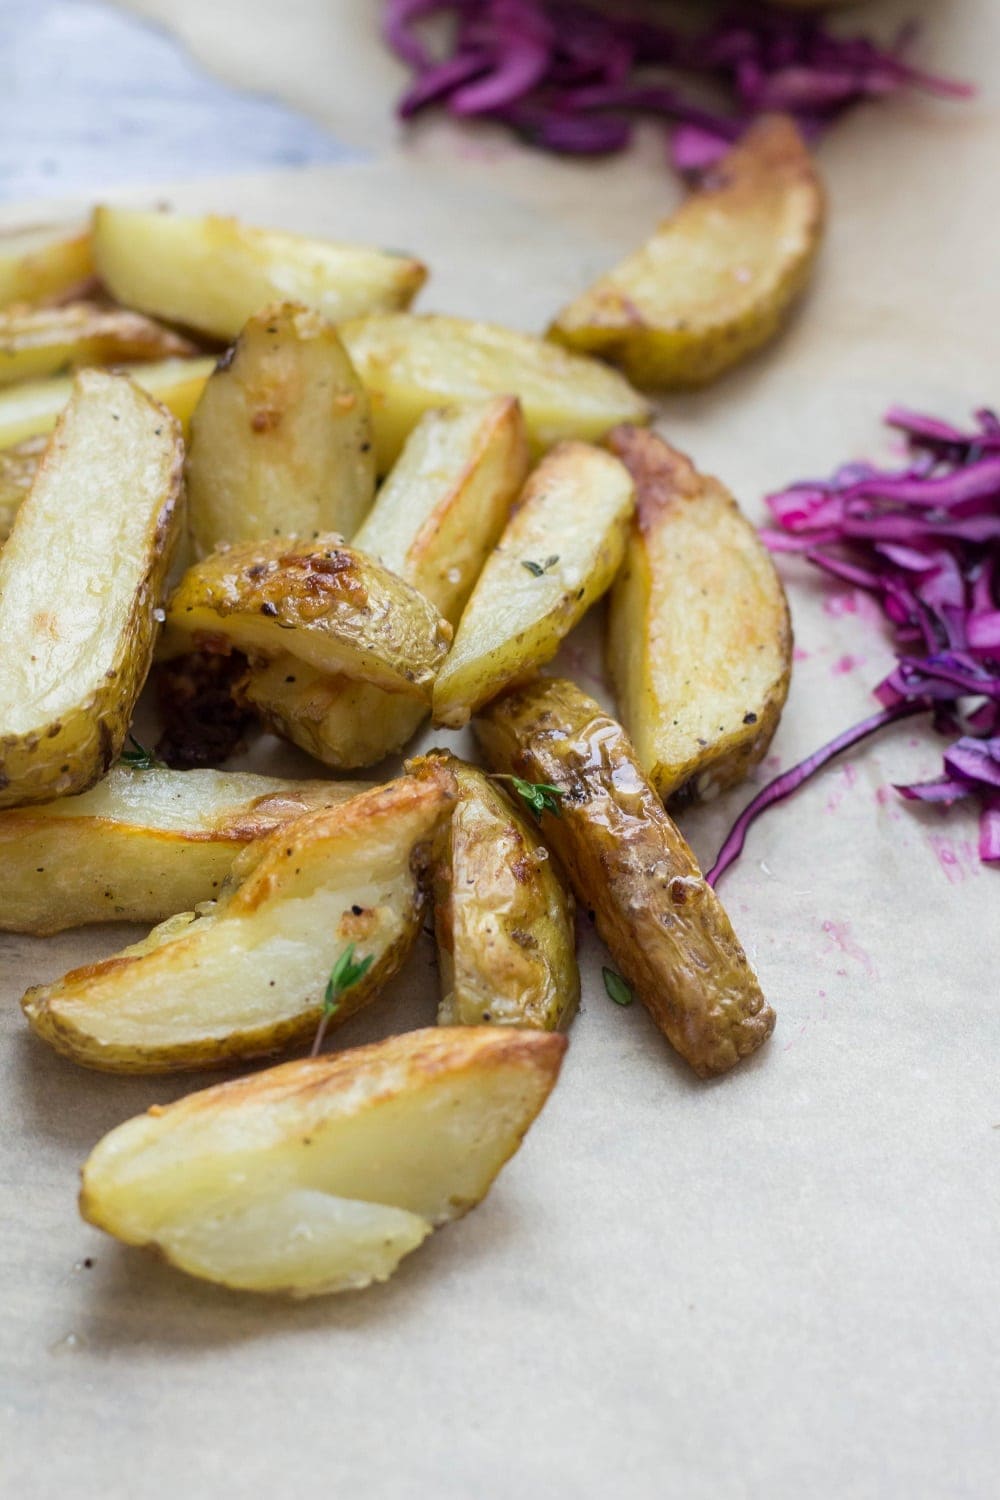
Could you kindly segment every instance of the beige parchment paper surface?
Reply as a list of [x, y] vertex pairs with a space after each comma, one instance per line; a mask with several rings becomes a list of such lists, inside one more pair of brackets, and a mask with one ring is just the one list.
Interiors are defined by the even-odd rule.
[[[354, 1296], [289, 1306], [218, 1292], [112, 1243], [76, 1218], [77, 1169], [99, 1135], [136, 1111], [189, 1090], [193, 1081], [127, 1081], [76, 1071], [30, 1039], [16, 1002], [24, 987], [123, 946], [135, 929], [95, 929], [43, 941], [0, 935], [0, 1480], [4, 1494], [32, 1497], [370, 1496], [374, 1500], [565, 1497], [692, 1500], [955, 1500], [996, 1494], [1000, 1317], [998, 874], [977, 866], [973, 817], [901, 806], [889, 784], [934, 770], [941, 745], [921, 727], [905, 726], [833, 769], [759, 827], [722, 892], [780, 1018], [770, 1046], [732, 1076], [706, 1086], [686, 1073], [639, 1008], [614, 1008], [602, 993], [599, 945], [584, 941], [584, 995], [560, 1089], [483, 1207], [414, 1254], [389, 1285]], [[996, 89], [962, 110], [912, 102], [855, 117], [823, 146], [832, 222], [814, 293], [779, 345], [708, 393], [662, 403], [660, 428], [726, 480], [756, 520], [767, 488], [852, 456], [887, 452], [877, 417], [894, 398], [954, 416], [1000, 396]], [[484, 135], [459, 156], [418, 144], [367, 166], [163, 188], [177, 206], [232, 210], [260, 222], [414, 248], [435, 270], [421, 305], [535, 327], [670, 206], [677, 192], [651, 155], [589, 175], [503, 150]], [[800, 659], [774, 754], [784, 766], [866, 712], [891, 656], [880, 627], [852, 593], [788, 572]], [[991, 0], [930, 6], [935, 58], [983, 80], [1000, 48], [1000, 21]], [[336, 1035], [343, 1045], [434, 1021], [437, 977], [425, 945], [393, 990]], [[684, 820], [698, 853], [707, 858], [746, 794], [742, 790]], [[599, 618], [568, 645], [560, 665], [597, 692]], [[260, 768], [303, 771], [306, 761], [265, 740], [251, 757]]]

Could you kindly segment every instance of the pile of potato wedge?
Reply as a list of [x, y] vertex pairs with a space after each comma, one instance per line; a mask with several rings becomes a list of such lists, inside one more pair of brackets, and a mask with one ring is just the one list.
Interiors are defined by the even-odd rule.
[[[428, 273], [416, 258], [206, 218], [101, 206], [89, 226], [0, 237], [0, 930], [43, 936], [87, 923], [143, 922], [149, 935], [102, 961], [35, 985], [21, 1003], [35, 1036], [75, 1064], [107, 1072], [157, 1074], [239, 1065], [313, 1045], [311, 1055], [238, 1077], [122, 1124], [97, 1145], [83, 1169], [82, 1215], [129, 1244], [152, 1246], [187, 1273], [238, 1289], [304, 1296], [382, 1281], [434, 1229], [478, 1203], [543, 1106], [557, 1078], [580, 990], [575, 920], [590, 918], [611, 954], [619, 995], [638, 997], [670, 1044], [701, 1078], [723, 1073], [766, 1041], [775, 1019], [730, 922], [669, 812], [738, 784], [767, 751], [788, 692], [792, 638], [785, 596], [768, 555], [729, 492], [651, 428], [647, 389], [703, 384], [773, 336], [806, 282], [822, 235], [823, 194], [807, 151], [788, 120], [761, 122], [642, 249], [556, 315], [547, 338], [409, 308]], [[439, 951], [439, 1026], [348, 1051], [323, 1051], [336, 1026], [374, 1000], [403, 965], [428, 919]], [[574, 682], [542, 673], [586, 612], [603, 600], [616, 719]], [[312, 756], [316, 775], [292, 781], [224, 766], [264, 730]], [[163, 733], [149, 750], [132, 733], [146, 679]], [[430, 720], [443, 746], [414, 757], [412, 741]]]

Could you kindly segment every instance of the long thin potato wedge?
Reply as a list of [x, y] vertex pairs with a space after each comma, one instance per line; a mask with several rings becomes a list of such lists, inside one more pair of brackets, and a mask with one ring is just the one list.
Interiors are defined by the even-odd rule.
[[217, 552], [188, 570], [169, 602], [160, 655], [163, 660], [206, 646], [209, 650], [238, 650], [266, 662], [290, 654], [326, 673], [348, 675], [427, 703], [434, 679], [452, 636], [451, 628], [418, 592], [364, 554], [345, 546], [337, 535], [330, 535], [305, 544], [289, 537], [242, 543]]
[[78, 291], [93, 278], [94, 270], [89, 229], [81, 226], [67, 225], [46, 225], [0, 232], [0, 308], [15, 303], [41, 304], [50, 302]]
[[786, 117], [768, 117], [757, 122], [670, 219], [665, 220], [647, 243], [564, 309], [549, 330], [549, 337], [573, 351], [598, 355], [618, 365], [640, 387], [690, 387], [707, 383], [773, 338], [807, 283], [823, 236], [824, 194], [815, 165], [794, 123]]
[[82, 1065], [110, 1072], [163, 1074], [271, 1054], [306, 1039], [317, 1029], [330, 972], [352, 944], [358, 961], [372, 959], [362, 978], [343, 993], [331, 1022], [340, 1023], [368, 1002], [399, 969], [419, 930], [424, 903], [423, 874], [429, 865], [433, 841], [454, 800], [454, 781], [442, 767], [419, 778], [407, 777], [298, 818], [251, 845], [234, 862], [231, 880], [216, 903], [173, 917], [115, 957], [71, 972], [57, 982], [29, 990], [21, 1002], [35, 1032], [61, 1053]]
[[339, 243], [246, 225], [233, 218], [214, 216], [197, 217], [100, 205], [93, 217], [93, 256], [98, 273], [117, 301], [222, 339], [234, 339], [248, 319], [270, 303], [300, 301], [335, 322], [365, 314], [407, 308], [426, 278], [426, 268], [416, 259], [370, 247]]
[[494, 770], [558, 788], [560, 816], [543, 813], [544, 833], [570, 878], [579, 902], [594, 914], [597, 930], [626, 979], [672, 1045], [701, 1078], [722, 1073], [756, 1050], [771, 1034], [775, 1019], [719, 900], [702, 875], [692, 853], [643, 774], [624, 729], [574, 684], [563, 680], [540, 680], [489, 705], [474, 726], [487, 761]]
[[[527, 472], [528, 460], [523, 418], [516, 397], [497, 397], [490, 400], [430, 411], [418, 423], [353, 543], [421, 591], [451, 625], [456, 625], [486, 556], [497, 541]], [[253, 673], [244, 694], [268, 726], [329, 765], [343, 769], [373, 765], [403, 748], [419, 727], [426, 710], [409, 700], [363, 683], [326, 676], [315, 669], [283, 659]]]
[[12, 529], [17, 512], [29, 492], [37, 474], [42, 456], [48, 443], [48, 435], [27, 439], [11, 448], [0, 452], [0, 543], [6, 540]]
[[178, 424], [162, 407], [124, 377], [90, 369], [77, 375], [74, 393], [0, 557], [0, 809], [85, 790], [117, 759], [151, 661], [158, 608], [179, 527], [183, 448]]
[[194, 355], [197, 351], [188, 340], [143, 315], [121, 308], [108, 308], [85, 302], [75, 302], [55, 308], [38, 309], [18, 307], [0, 313], [0, 386], [47, 377], [70, 367], [110, 364], [125, 361], [149, 361]]
[[521, 401], [532, 451], [536, 457], [563, 438], [597, 441], [612, 427], [623, 422], [643, 423], [649, 419], [649, 405], [620, 375], [600, 362], [569, 353], [537, 337], [491, 324], [438, 315], [383, 314], [354, 320], [340, 328], [341, 337], [371, 399], [379, 473], [386, 473], [398, 457], [410, 432], [427, 410], [447, 403], [478, 400], [497, 395], [517, 395]]
[[438, 1015], [440, 1025], [500, 1024], [554, 1030], [567, 1023], [578, 1006], [580, 983], [576, 958], [573, 900], [563, 889], [538, 830], [514, 809], [501, 790], [477, 767], [449, 758], [446, 762], [456, 776], [460, 796], [438, 848], [434, 869], [435, 922], [442, 994]]
[[85, 794], [0, 813], [0, 930], [43, 936], [86, 924], [119, 921], [154, 923], [216, 897], [237, 854], [249, 843], [310, 810], [344, 801], [366, 789], [360, 782], [300, 781], [208, 770], [174, 772], [164, 768], [136, 769], [120, 764]]
[[385, 1279], [432, 1228], [458, 1218], [481, 1201], [543, 1106], [558, 1077], [566, 1039], [535, 1032], [459, 1028], [417, 1031], [335, 1055], [299, 1061], [199, 1092], [123, 1123], [97, 1144], [84, 1167], [80, 1206], [82, 1217], [128, 1244], [153, 1247], [175, 1266], [202, 1279], [245, 1290], [305, 1296], [357, 1288]]
[[633, 742], [640, 763], [663, 800], [707, 800], [743, 779], [763, 757], [777, 728], [789, 688], [793, 645], [787, 599], [770, 555], [730, 494], [718, 480], [699, 474], [689, 460], [653, 432], [624, 427], [612, 433], [608, 446], [628, 467], [636, 484], [637, 508], [624, 565], [612, 590], [608, 620], [608, 659], [621, 719]]
[[[74, 390], [74, 377], [65, 376], [19, 385], [0, 392], [0, 451], [53, 431]], [[216, 365], [213, 357], [196, 359], [170, 359], [160, 362], [119, 366], [115, 372], [130, 376], [134, 383], [167, 408], [181, 423], [185, 432], [208, 377]]]
[[220, 544], [291, 534], [308, 539], [333, 530], [351, 537], [372, 505], [375, 487], [374, 454], [367, 397], [333, 326], [321, 315], [301, 305], [288, 303], [269, 307], [249, 319], [236, 342], [209, 379], [193, 417], [186, 472], [190, 527], [197, 554], [204, 555]]
[[628, 525], [634, 508], [634, 485], [626, 468], [608, 453], [581, 443], [563, 443], [553, 450], [531, 475], [517, 510], [483, 569], [463, 616], [451, 651], [435, 683], [433, 705], [435, 723], [460, 728], [478, 707], [552, 658], [564, 638], [592, 604], [608, 589], [623, 559]]

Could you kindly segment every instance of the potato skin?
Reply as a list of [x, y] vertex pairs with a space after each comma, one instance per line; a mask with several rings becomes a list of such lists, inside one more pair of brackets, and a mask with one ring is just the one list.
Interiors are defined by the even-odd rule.
[[666, 389], [696, 387], [712, 381], [773, 338], [807, 284], [822, 240], [825, 213], [823, 188], [811, 157], [792, 119], [773, 115], [757, 121], [672, 217], [663, 222], [648, 242], [559, 313], [547, 336], [567, 348], [600, 356], [618, 365], [639, 388]]
[[791, 678], [793, 638], [786, 596], [771, 557], [727, 490], [716, 479], [699, 474], [688, 458], [651, 431], [625, 426], [610, 434], [608, 445], [629, 469], [636, 483], [637, 507], [623, 568], [613, 586], [608, 614], [608, 662], [622, 722], [633, 741], [639, 761], [662, 799], [679, 805], [709, 798], [744, 779], [765, 754], [780, 721]]
[[16, 308], [0, 312], [0, 386], [54, 375], [67, 368], [113, 364], [129, 361], [151, 361], [196, 355], [196, 347], [188, 340], [143, 315], [124, 308], [109, 308], [86, 302], [74, 302], [53, 309]]
[[702, 1078], [722, 1073], [756, 1050], [769, 1037], [776, 1021], [719, 900], [703, 878], [692, 853], [643, 774], [623, 728], [570, 681], [542, 679], [489, 704], [474, 724], [487, 763], [495, 770], [561, 788], [561, 816], [543, 815], [543, 833], [565, 867], [580, 903], [594, 913], [597, 930], [624, 975], [674, 1048]]
[[476, 767], [449, 757], [444, 762], [455, 774], [459, 795], [449, 823], [437, 846], [433, 875], [435, 922], [442, 986], [439, 1025], [501, 1024], [555, 1030], [568, 1023], [578, 1004], [580, 983], [575, 954], [574, 912], [572, 899], [562, 886], [539, 832], [514, 807], [498, 786]]

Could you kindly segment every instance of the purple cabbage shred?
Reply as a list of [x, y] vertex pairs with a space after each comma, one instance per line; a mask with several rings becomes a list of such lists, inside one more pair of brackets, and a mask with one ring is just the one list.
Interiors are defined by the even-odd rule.
[[907, 800], [944, 805], [975, 798], [980, 806], [979, 855], [983, 862], [1000, 864], [1000, 419], [990, 410], [977, 411], [969, 430], [896, 406], [887, 413], [886, 422], [905, 436], [909, 461], [904, 469], [886, 470], [858, 463], [842, 466], [831, 479], [799, 482], [767, 498], [777, 526], [761, 533], [772, 551], [798, 554], [829, 575], [875, 596], [895, 636], [896, 666], [873, 691], [883, 710], [840, 736], [764, 788], [745, 809], [727, 837], [708, 879], [714, 883], [741, 853], [749, 827], [766, 808], [787, 797], [839, 753], [891, 723], [919, 712], [933, 713], [935, 728], [953, 740], [943, 755], [942, 774], [931, 781], [895, 787]]
[[[634, 119], [648, 116], [674, 125], [670, 155], [679, 171], [695, 175], [713, 166], [758, 114], [776, 111], [792, 114], [808, 141], [813, 141], [838, 117], [855, 104], [914, 88], [945, 99], [969, 97], [972, 87], [920, 70], [908, 60], [917, 28], [906, 26], [887, 47], [865, 38], [834, 35], [817, 14], [774, 9], [762, 0], [739, 0], [709, 30], [690, 33], [669, 28], [641, 4], [600, 7], [577, 0], [385, 0], [382, 32], [388, 45], [413, 73], [412, 83], [399, 102], [399, 114], [406, 119], [436, 104], [458, 117], [479, 116], [504, 123], [536, 145], [558, 153], [594, 155], [618, 151], [628, 144]], [[443, 46], [432, 47], [425, 21], [445, 19]], [[689, 92], [692, 86], [715, 95], [708, 106]]]

